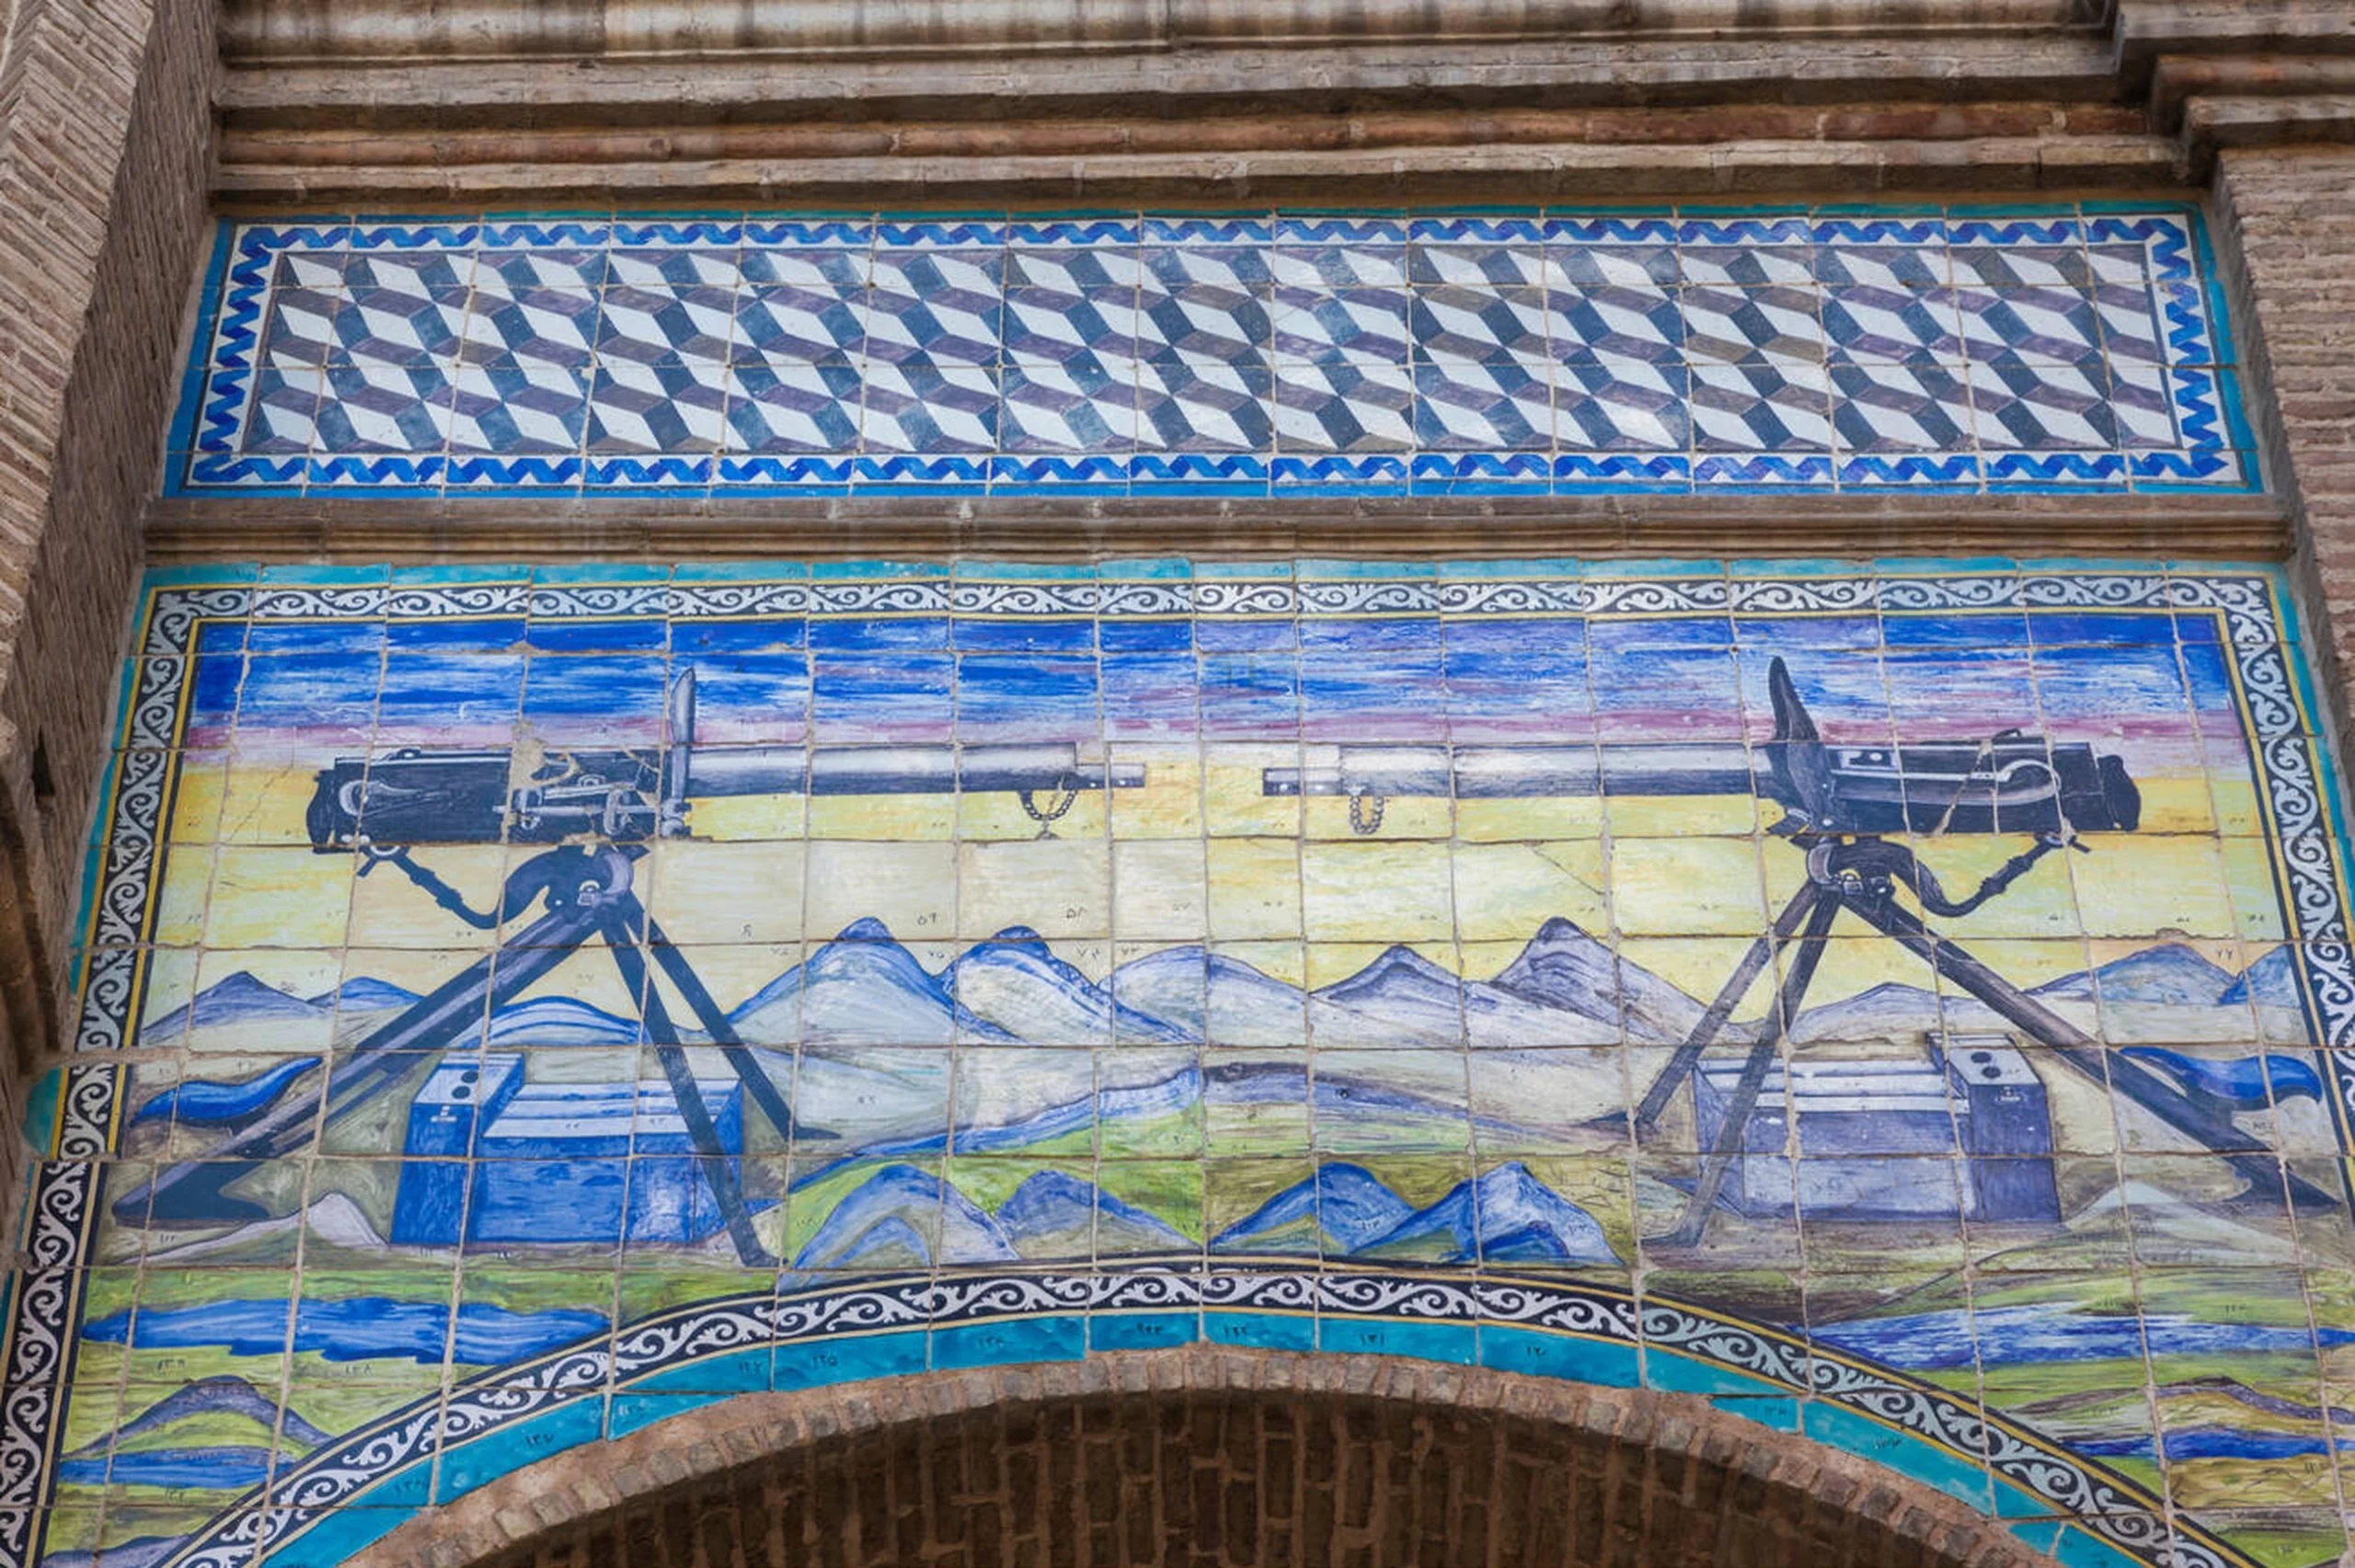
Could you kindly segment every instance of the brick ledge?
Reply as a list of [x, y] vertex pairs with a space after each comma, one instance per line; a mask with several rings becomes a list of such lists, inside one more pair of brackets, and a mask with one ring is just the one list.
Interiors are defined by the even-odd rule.
[[1122, 555], [1385, 555], [1422, 558], [1573, 555], [1721, 555], [1739, 539], [1744, 554], [1783, 555], [2146, 554], [2217, 561], [2284, 558], [2292, 539], [2281, 498], [2271, 496], [1740, 496], [1605, 495], [1563, 498], [1306, 498], [1185, 499], [1000, 497], [813, 499], [577, 498], [410, 499], [178, 498], [151, 503], [144, 524], [150, 561], [160, 563], [233, 560], [398, 563], [431, 561], [927, 556], [963, 553], [1068, 560]]

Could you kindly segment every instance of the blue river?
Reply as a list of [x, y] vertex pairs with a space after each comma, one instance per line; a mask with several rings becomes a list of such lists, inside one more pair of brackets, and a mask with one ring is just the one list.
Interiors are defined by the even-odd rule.
[[[457, 1309], [454, 1334], [451, 1308], [442, 1302], [408, 1302], [371, 1297], [339, 1300], [303, 1300], [293, 1310], [292, 1349], [317, 1353], [333, 1362], [377, 1357], [408, 1357], [423, 1365], [440, 1365], [445, 1357], [460, 1365], [500, 1365], [540, 1354], [606, 1330], [607, 1319], [591, 1311], [557, 1310], [519, 1314], [488, 1303], [465, 1303]], [[277, 1355], [287, 1347], [289, 1304], [284, 1300], [234, 1300], [178, 1309], [115, 1313], [85, 1324], [84, 1338], [144, 1349], [220, 1347], [240, 1356]]]
[[2153, 1356], [2227, 1353], [2300, 1352], [2355, 1343], [2355, 1331], [2211, 1323], [2177, 1316], [2093, 1316], [2042, 1305], [1980, 1310], [1957, 1310], [1827, 1325], [1812, 1330], [1814, 1339], [1901, 1368], [1925, 1372], [1983, 1365], [2141, 1358], [2146, 1346]]

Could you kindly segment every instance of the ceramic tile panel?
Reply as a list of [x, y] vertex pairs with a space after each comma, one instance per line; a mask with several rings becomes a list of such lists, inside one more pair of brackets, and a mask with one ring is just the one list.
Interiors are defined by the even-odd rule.
[[[0, 1413], [0, 1562], [195, 1568], [334, 1562], [415, 1512], [551, 1453], [741, 1391], [1190, 1340], [1407, 1354], [1702, 1396], [1947, 1489], [2075, 1561], [2223, 1567], [2338, 1561], [2341, 1459], [2355, 1402], [2355, 1245], [2347, 1184], [2355, 1013], [2338, 804], [2280, 575], [2272, 567], [2048, 562], [1272, 564], [1146, 560], [1079, 567], [897, 566], [174, 570], [150, 578], [92, 862], [75, 1059], [42, 1082]], [[1391, 295], [1573, 276], [1617, 290], [1910, 288], [1924, 265], [1907, 237], [1828, 249], [1800, 225], [1781, 251], [1636, 235], [1580, 273], [1538, 245], [1487, 259], [1283, 231], [1220, 264], [1273, 292], [1201, 283], [1206, 338], [1320, 365], [1416, 316]], [[498, 262], [518, 344], [567, 341], [539, 293], [630, 294], [630, 332], [725, 333], [697, 292], [734, 277], [688, 235], [622, 248], [585, 231]], [[983, 343], [982, 279], [1063, 300], [1149, 286], [1077, 241], [1001, 248], [988, 229], [905, 287], [925, 342]], [[782, 334], [815, 346], [890, 267], [849, 246], [761, 270]], [[1952, 230], [1945, 252], [1994, 294], [2099, 278], [2108, 252]], [[472, 332], [432, 269], [382, 342]], [[1969, 342], [1981, 322], [1924, 307], [1881, 330]], [[1339, 314], [1292, 307], [1286, 289], [1365, 291]]]
[[2255, 490], [2261, 477], [2239, 401], [2239, 371], [2200, 211], [2183, 205], [2088, 202], [1990, 210], [1679, 207], [1410, 212], [776, 217], [741, 213], [418, 221], [349, 217], [222, 225], [171, 441], [167, 487], [182, 494], [1430, 494], [1700, 493], [1729, 489], [2132, 492]]

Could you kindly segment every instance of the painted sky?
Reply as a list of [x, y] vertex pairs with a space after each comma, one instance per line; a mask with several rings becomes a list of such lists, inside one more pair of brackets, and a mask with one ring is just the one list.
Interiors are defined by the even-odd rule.
[[2105, 743], [2149, 773], [2244, 765], [2243, 730], [2212, 621], [2192, 614], [2001, 613], [1758, 620], [1709, 615], [1649, 620], [1373, 618], [1189, 620], [900, 618], [665, 623], [653, 619], [545, 624], [523, 619], [208, 627], [199, 649], [186, 744], [260, 758], [409, 745], [648, 745], [659, 739], [668, 676], [692, 667], [698, 681], [698, 739], [706, 744], [1055, 743], [1332, 742], [1509, 743], [1763, 739], [1772, 729], [1766, 671], [1784, 657], [1827, 737], [1836, 741], [1982, 738], [2006, 727]]

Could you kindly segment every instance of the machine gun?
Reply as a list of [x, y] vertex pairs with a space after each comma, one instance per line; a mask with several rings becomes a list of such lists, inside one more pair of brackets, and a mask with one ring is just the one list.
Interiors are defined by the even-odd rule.
[[[1767, 1017], [1760, 1024], [1681, 1220], [1655, 1244], [1690, 1247], [1701, 1240], [1785, 1036], [1798, 1015], [1834, 919], [1845, 909], [2105, 1090], [2121, 1094], [2224, 1158], [2256, 1192], [2283, 1193], [2297, 1206], [2331, 1203], [2327, 1195], [2281, 1168], [2263, 1143], [2137, 1063], [2109, 1050], [1924, 921], [1965, 915], [2001, 896], [2051, 852], [2091, 853], [2080, 831], [2131, 831], [2140, 824], [2141, 796], [2120, 758], [2008, 728], [1983, 741], [1836, 747], [1823, 740], [1782, 658], [1768, 672], [1775, 732], [1759, 747], [1656, 745], [1512, 748], [1342, 747], [1330, 765], [1264, 770], [1266, 795], [1346, 795], [1356, 833], [1379, 831], [1384, 802], [1396, 796], [1484, 799], [1543, 796], [1753, 795], [1785, 808], [1770, 831], [1805, 854], [1807, 881], [1740, 961], [1634, 1110], [1637, 1136], [1648, 1134], [1777, 953], [1797, 943]], [[2033, 834], [2033, 841], [1962, 898], [1951, 897], [1912, 849], [1885, 834]], [[1920, 911], [1899, 901], [1901, 887]]]
[[1529, 747], [1341, 747], [1327, 766], [1266, 769], [1262, 785], [1267, 795], [1341, 795], [1350, 800], [1352, 827], [1362, 835], [1378, 830], [1383, 803], [1401, 795], [1487, 799], [1538, 796], [1752, 795], [1783, 807], [1791, 830], [1845, 835], [1921, 832], [2068, 834], [2079, 830], [2132, 830], [2139, 822], [2141, 796], [2121, 760], [2080, 742], [2055, 743], [2009, 728], [1981, 744], [1941, 742], [1884, 746], [1831, 746], [1817, 738], [1782, 660], [1769, 671], [1778, 729], [1763, 746], [1650, 744]]
[[[668, 694], [664, 743], [657, 749], [560, 751], [531, 763], [508, 750], [405, 750], [376, 758], [339, 758], [318, 773], [306, 820], [312, 845], [320, 853], [362, 855], [359, 876], [390, 864], [448, 911], [477, 929], [503, 933], [493, 950], [359, 1041], [335, 1062], [318, 1091], [284, 1099], [199, 1159], [170, 1165], [113, 1203], [123, 1224], [171, 1224], [238, 1216], [240, 1202], [222, 1191], [264, 1161], [281, 1157], [408, 1074], [425, 1053], [446, 1051], [595, 939], [607, 947], [655, 1052], [733, 1245], [747, 1266], [775, 1262], [760, 1241], [708, 1105], [687, 1062], [684, 1041], [651, 977], [649, 962], [668, 979], [757, 1110], [782, 1139], [795, 1128], [791, 1107], [703, 981], [631, 887], [648, 840], [685, 835], [693, 799], [743, 795], [1012, 792], [1046, 835], [1083, 792], [1142, 786], [1142, 766], [1081, 763], [1074, 747], [698, 747], [695, 742], [694, 670], [675, 678]], [[547, 845], [508, 876], [495, 906], [480, 911], [411, 853], [420, 846], [507, 842]], [[506, 930], [537, 902], [544, 911], [518, 931]]]
[[673, 679], [666, 709], [666, 745], [657, 750], [564, 750], [548, 754], [518, 781], [518, 754], [510, 750], [400, 750], [377, 758], [339, 758], [319, 773], [306, 818], [310, 840], [320, 853], [424, 843], [557, 842], [585, 835], [621, 843], [684, 834], [691, 799], [775, 795], [837, 795], [1012, 792], [1045, 835], [1083, 792], [1142, 786], [1142, 766], [1082, 763], [1073, 746], [913, 747], [910, 746], [698, 748], [695, 738], [695, 678], [691, 668]]

